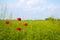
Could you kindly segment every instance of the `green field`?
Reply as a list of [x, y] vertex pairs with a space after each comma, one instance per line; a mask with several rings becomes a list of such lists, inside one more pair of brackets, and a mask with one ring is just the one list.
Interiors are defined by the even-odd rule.
[[[57, 21], [45, 20], [24, 20], [20, 21], [14, 20], [10, 20], [10, 24], [9, 25], [5, 24], [5, 21], [7, 20], [0, 20], [0, 40], [60, 40], [60, 21], [55, 20]], [[21, 27], [23, 29], [19, 31], [15, 29], [18, 27]], [[25, 27], [23, 24], [25, 23], [26, 21], [28, 24], [29, 25]]]

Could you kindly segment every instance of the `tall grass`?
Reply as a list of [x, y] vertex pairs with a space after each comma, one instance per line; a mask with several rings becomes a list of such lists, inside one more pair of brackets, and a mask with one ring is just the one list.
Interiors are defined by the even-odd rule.
[[[27, 20], [22, 20], [20, 23], [20, 25], [19, 22], [16, 20], [10, 20], [11, 23], [8, 25], [5, 24], [5, 21], [7, 20], [0, 20], [0, 40], [60, 40], [60, 24], [59, 26], [60, 22], [60, 21], [54, 21], [54, 23], [51, 21], [47, 20], [43, 21], [45, 20], [41, 21], [43, 20], [29, 20], [25, 21]], [[28, 26], [26, 27], [23, 26], [24, 22], [27, 22], [28, 24]], [[16, 30], [17, 27], [21, 27], [23, 29], [20, 31]], [[17, 25], [19, 24], [20, 26]]]

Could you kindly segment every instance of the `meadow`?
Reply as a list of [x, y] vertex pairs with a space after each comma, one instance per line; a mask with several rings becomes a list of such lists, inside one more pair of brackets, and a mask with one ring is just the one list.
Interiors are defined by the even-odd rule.
[[[6, 24], [6, 22], [5, 24], [6, 20], [0, 20], [0, 40], [60, 40], [60, 21], [56, 20], [57, 21], [45, 20], [24, 20], [20, 21], [14, 20], [9, 20], [10, 22], [10, 24]], [[20, 27], [22, 29], [20, 30], [16, 30], [17, 27]], [[22, 25], [25, 23], [29, 23], [28, 24], [27, 26]]]

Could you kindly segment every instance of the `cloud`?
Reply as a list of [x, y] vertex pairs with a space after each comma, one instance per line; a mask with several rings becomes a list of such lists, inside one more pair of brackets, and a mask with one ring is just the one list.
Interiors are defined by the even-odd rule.
[[[16, 3], [10, 4], [8, 4], [8, 8], [13, 9], [21, 8], [26, 11], [35, 11], [39, 10], [42, 11], [49, 10], [53, 11], [57, 9], [57, 7], [53, 4], [52, 3], [48, 5], [46, 5], [47, 3], [47, 1], [43, 0], [20, 0]], [[36, 6], [37, 4], [39, 6]], [[34, 4], [35, 6], [33, 6]]]
[[47, 2], [43, 0], [44, 1], [40, 0], [19, 0], [17, 3], [9, 4], [8, 5], [9, 8], [18, 8], [28, 6], [28, 7], [36, 4], [38, 5], [39, 4], [45, 4]]
[[30, 0], [26, 2], [28, 3], [26, 4], [32, 4], [30, 5], [35, 4], [40, 4], [38, 3], [42, 4], [45, 4], [47, 2], [43, 0]]
[[23, 4], [24, 6], [25, 0], [19, 0], [19, 1], [16, 5], [18, 6], [16, 7], [21, 7]]
[[51, 5], [47, 5], [49, 6], [46, 8], [49, 8], [47, 9], [52, 11], [58, 8], [53, 4], [49, 4]]
[[29, 7], [31, 8], [26, 8], [23, 10], [28, 11], [36, 11], [40, 9], [40, 7]]
[[39, 6], [37, 7], [33, 7], [27, 8], [27, 7], [23, 10], [28, 11], [40, 11], [38, 10], [42, 11], [45, 11], [47, 9], [44, 5], [43, 7]]
[[39, 3], [39, 0], [31, 0], [27, 1], [27, 3], [28, 5], [37, 4]]
[[47, 9], [44, 5], [42, 8], [41, 6], [41, 10], [44, 11]]
[[8, 2], [8, 8], [14, 9], [23, 7], [24, 5], [25, 7], [26, 1], [27, 0], [18, 0], [18, 2], [12, 4], [12, 3], [9, 4]]

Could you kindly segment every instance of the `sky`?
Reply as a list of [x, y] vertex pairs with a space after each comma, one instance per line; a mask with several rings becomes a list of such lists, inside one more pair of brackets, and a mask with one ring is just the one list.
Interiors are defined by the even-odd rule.
[[1, 9], [4, 9], [6, 8], [6, 18], [10, 18], [9, 17], [12, 12], [13, 17], [12, 15], [12, 18], [15, 19], [19, 17], [21, 17], [23, 19], [34, 19], [32, 20], [39, 19], [44, 19], [52, 16], [56, 18], [60, 18], [60, 0], [0, 0], [0, 15], [1, 13], [2, 12], [4, 11], [2, 10], [1, 12]]

